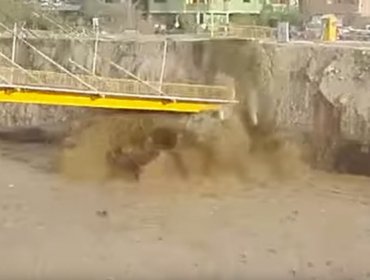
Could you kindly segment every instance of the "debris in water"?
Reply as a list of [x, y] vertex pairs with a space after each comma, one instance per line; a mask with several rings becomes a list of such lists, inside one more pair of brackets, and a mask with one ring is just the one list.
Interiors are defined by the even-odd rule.
[[270, 249], [269, 247], [268, 252], [272, 254], [277, 254], [277, 251], [275, 249], [271, 248]]
[[108, 212], [105, 210], [100, 210], [96, 211], [97, 216], [104, 218], [106, 218], [108, 216]]
[[247, 254], [248, 253], [244, 252], [240, 255], [241, 261], [241, 263], [246, 264], [247, 264]]

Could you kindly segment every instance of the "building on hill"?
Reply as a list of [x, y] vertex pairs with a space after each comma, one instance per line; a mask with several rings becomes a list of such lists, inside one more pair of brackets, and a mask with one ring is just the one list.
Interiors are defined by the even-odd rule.
[[239, 15], [259, 15], [265, 4], [263, 0], [185, 0], [148, 0], [148, 14], [157, 21], [170, 25], [180, 18], [182, 22], [186, 22], [186, 25], [190, 26], [194, 26], [194, 24], [203, 24], [210, 23], [212, 21], [218, 24], [224, 24], [229, 22], [231, 16], [236, 14]]
[[51, 10], [61, 12], [78, 12], [81, 10], [82, 6], [82, 1], [78, 0], [39, 0], [39, 4], [42, 10]]
[[301, 12], [307, 15], [331, 14], [344, 15], [351, 14], [355, 14], [363, 16], [370, 16], [370, 1], [366, 0], [300, 0], [300, 6]]
[[229, 1], [221, 0], [155, 0], [149, 0], [148, 7], [150, 14], [178, 14], [206, 12], [209, 13], [230, 14], [237, 13], [258, 14], [262, 10], [264, 3], [260, 0], [227, 0]]
[[349, 25], [364, 21], [370, 22], [370, 0], [299, 0], [300, 9], [301, 13], [307, 17], [329, 14], [334, 14], [340, 18], [341, 18], [344, 23]]
[[250, 15], [252, 16], [259, 15], [266, 5], [270, 5], [275, 9], [283, 9], [293, 7], [297, 7], [298, 0], [148, 0], [148, 13], [155, 17], [176, 15], [196, 18], [198, 23], [202, 23], [202, 21], [211, 15], [226, 22], [229, 22], [229, 18], [236, 15], [246, 16]]

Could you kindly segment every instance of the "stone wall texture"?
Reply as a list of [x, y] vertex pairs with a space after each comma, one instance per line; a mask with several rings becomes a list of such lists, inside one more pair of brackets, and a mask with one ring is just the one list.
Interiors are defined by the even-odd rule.
[[[339, 123], [343, 136], [367, 141], [369, 132], [369, 110], [370, 98], [368, 92], [370, 85], [370, 48], [354, 45], [299, 43], [282, 44], [232, 39], [225, 39], [201, 41], [169, 41], [165, 81], [210, 84], [221, 84], [235, 87], [237, 99], [241, 100], [237, 110], [248, 119], [256, 115], [260, 123], [272, 123], [278, 127], [294, 130], [315, 131], [315, 103], [319, 97], [340, 113]], [[128, 41], [100, 42], [99, 47], [99, 55], [97, 71], [100, 76], [125, 77], [123, 73], [112, 67], [108, 61], [112, 61], [128, 69], [145, 80], [159, 80], [163, 50], [163, 41]], [[52, 107], [32, 105], [2, 104], [0, 112], [0, 126], [49, 124], [55, 122], [63, 122], [80, 117], [87, 113], [94, 113], [94, 110], [59, 107]], [[70, 61], [71, 59], [87, 69], [91, 69], [94, 45], [91, 41], [56, 39], [30, 40], [37, 48], [71, 71], [83, 74]], [[28, 69], [58, 71], [55, 67], [22, 43], [17, 44], [17, 63]], [[0, 39], [0, 51], [10, 56], [11, 50], [11, 39]], [[1, 65], [8, 65], [2, 60]]]

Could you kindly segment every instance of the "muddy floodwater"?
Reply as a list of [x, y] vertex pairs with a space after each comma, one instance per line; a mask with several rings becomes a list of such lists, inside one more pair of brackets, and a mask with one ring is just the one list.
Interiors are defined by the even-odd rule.
[[295, 178], [283, 177], [259, 176], [243, 181], [230, 175], [211, 177], [183, 179], [177, 178], [168, 179], [165, 169], [155, 168], [155, 177], [139, 182], [126, 181], [118, 178], [113, 180], [76, 181], [59, 173], [54, 161], [58, 149], [49, 144], [0, 142], [0, 277], [6, 279], [243, 279], [370, 279], [370, 178], [331, 174], [307, 169]]

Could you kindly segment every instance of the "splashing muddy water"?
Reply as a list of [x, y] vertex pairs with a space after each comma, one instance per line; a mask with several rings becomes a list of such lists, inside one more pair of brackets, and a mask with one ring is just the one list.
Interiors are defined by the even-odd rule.
[[285, 178], [294, 177], [303, 172], [305, 166], [301, 159], [300, 151], [298, 147], [286, 141], [275, 133], [261, 135], [245, 129], [245, 125], [239, 118], [235, 117], [224, 121], [210, 122], [206, 125], [186, 125], [190, 122], [183, 117], [139, 114], [119, 115], [97, 118], [89, 121], [89, 124], [74, 132], [70, 138], [74, 146], [63, 149], [61, 160], [61, 168], [62, 174], [70, 178], [78, 179], [103, 180], [120, 177], [129, 180], [159, 180], [178, 179], [182, 180], [205, 179], [217, 180], [223, 177], [233, 177], [243, 181], [251, 179], [266, 178]]

